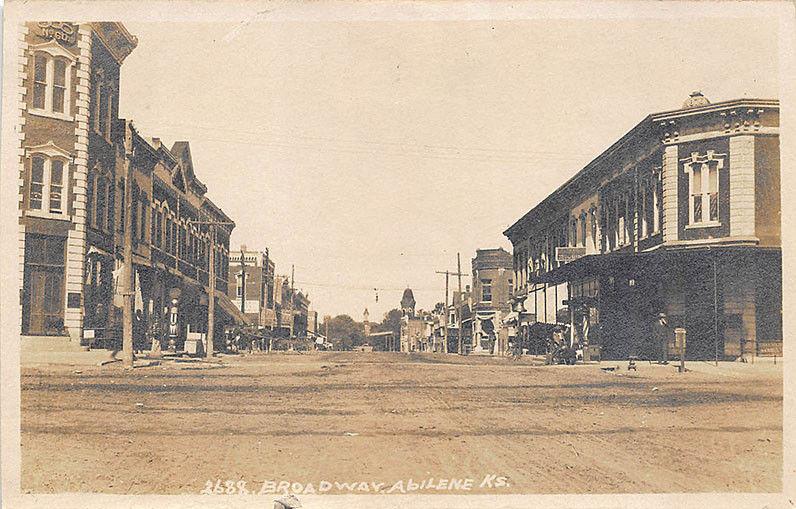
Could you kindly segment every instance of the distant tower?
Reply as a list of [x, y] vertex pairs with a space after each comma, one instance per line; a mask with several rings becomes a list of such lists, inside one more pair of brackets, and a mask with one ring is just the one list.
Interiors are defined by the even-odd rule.
[[415, 312], [415, 306], [416, 302], [413, 296], [413, 292], [409, 287], [404, 290], [403, 296], [401, 300], [401, 308], [403, 316], [413, 317]]
[[370, 323], [369, 320], [369, 313], [367, 307], [364, 311], [363, 316], [364, 329], [364, 333], [366, 337], [370, 335], [371, 329]]

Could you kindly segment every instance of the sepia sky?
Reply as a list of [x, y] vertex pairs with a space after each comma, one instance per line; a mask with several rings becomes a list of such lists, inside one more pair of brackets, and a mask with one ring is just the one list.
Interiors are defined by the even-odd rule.
[[319, 315], [346, 313], [359, 320], [365, 306], [375, 321], [397, 304], [406, 285], [413, 288], [419, 307], [428, 309], [444, 298], [444, 278], [434, 271], [456, 269], [456, 253], [461, 251], [463, 271], [468, 273], [476, 248], [511, 247], [501, 232], [648, 114], [678, 108], [692, 90], [701, 90], [712, 102], [742, 97], [778, 97], [776, 23], [750, 19], [594, 20], [339, 22], [269, 22], [267, 14], [249, 23], [125, 23], [140, 43], [123, 65], [120, 116], [132, 119], [143, 134], [173, 141], [189, 140], [198, 177], [208, 185], [208, 195], [237, 223], [232, 248], [270, 249], [279, 274], [288, 274], [295, 263], [296, 287], [306, 291]]

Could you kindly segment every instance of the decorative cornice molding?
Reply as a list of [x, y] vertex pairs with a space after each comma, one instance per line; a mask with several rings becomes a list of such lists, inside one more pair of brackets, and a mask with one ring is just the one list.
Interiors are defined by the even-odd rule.
[[56, 145], [52, 140], [47, 143], [41, 145], [26, 147], [25, 151], [28, 156], [34, 154], [43, 154], [49, 157], [61, 157], [71, 161], [73, 158], [73, 154], [66, 150]]
[[29, 46], [29, 50], [32, 54], [38, 51], [42, 51], [47, 53], [54, 57], [62, 57], [67, 59], [73, 63], [77, 61], [77, 55], [67, 50], [54, 40], [51, 40], [46, 42]]
[[138, 39], [129, 33], [122, 23], [114, 22], [93, 22], [91, 25], [94, 32], [106, 48], [117, 63], [121, 65], [126, 57], [137, 47]]

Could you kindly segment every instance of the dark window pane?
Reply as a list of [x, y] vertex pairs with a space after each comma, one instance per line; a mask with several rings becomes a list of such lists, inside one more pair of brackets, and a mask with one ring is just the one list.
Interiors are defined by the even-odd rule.
[[26, 238], [26, 243], [25, 247], [26, 253], [26, 261], [29, 263], [44, 263], [45, 259], [45, 241], [44, 237], [28, 235]]
[[51, 177], [51, 183], [57, 185], [61, 185], [63, 181], [63, 173], [64, 165], [63, 161], [59, 160], [53, 160], [51, 163], [52, 170]]
[[32, 106], [38, 109], [43, 109], [45, 105], [45, 93], [46, 85], [42, 83], [34, 83], [33, 93], [33, 97]]
[[64, 106], [65, 94], [65, 88], [54, 87], [53, 92], [53, 112], [63, 113], [65, 110]]
[[47, 60], [45, 56], [41, 55], [37, 55], [34, 60], [34, 74], [33, 97], [33, 108], [43, 109], [45, 106], [46, 78], [46, 74]]
[[694, 217], [693, 216], [694, 223], [702, 222], [702, 195], [698, 195], [693, 197], [693, 201]]
[[108, 116], [108, 111], [107, 104], [108, 106], [107, 95], [107, 88], [101, 87], [99, 94], [99, 129], [102, 134], [106, 132]]
[[45, 249], [46, 255], [46, 263], [54, 265], [64, 265], [64, 247], [65, 243], [63, 239], [48, 237], [46, 240]]
[[56, 86], [65, 87], [66, 83], [66, 62], [62, 59], [56, 59], [54, 62], [54, 83]]
[[108, 181], [105, 185], [106, 193], [106, 216], [107, 230], [111, 232], [113, 231], [113, 221], [114, 217], [113, 208], [114, 199], [113, 192], [113, 185]]
[[45, 56], [41, 55], [36, 55], [34, 63], [34, 81], [39, 82], [46, 82], [46, 66], [47, 60]]
[[715, 192], [710, 194], [710, 221], [718, 221], [718, 193]]

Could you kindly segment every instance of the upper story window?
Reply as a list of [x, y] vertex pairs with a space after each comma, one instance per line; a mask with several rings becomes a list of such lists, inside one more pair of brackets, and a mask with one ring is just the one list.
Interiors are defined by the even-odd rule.
[[107, 172], [98, 167], [89, 173], [87, 188], [87, 202], [88, 220], [91, 227], [98, 230], [111, 232], [113, 229], [113, 187], [112, 180]]
[[114, 102], [117, 96], [115, 84], [107, 77], [103, 69], [97, 69], [94, 75], [92, 97], [92, 130], [110, 142], [114, 111]]
[[684, 159], [684, 170], [688, 174], [689, 184], [689, 226], [719, 226], [719, 185], [720, 171], [723, 167], [724, 159], [724, 154], [716, 154], [712, 151], [707, 151], [706, 155], [701, 156], [695, 152], [688, 158]]
[[29, 109], [30, 113], [68, 120], [72, 121], [71, 102], [72, 69], [76, 58], [54, 41], [45, 43], [31, 47], [32, 63], [32, 95]]
[[481, 279], [482, 291], [482, 302], [492, 302], [492, 279]]
[[46, 145], [28, 148], [30, 164], [30, 169], [28, 181], [28, 213], [38, 213], [56, 217], [65, 217], [67, 204], [68, 167], [71, 155], [66, 151], [57, 147], [52, 142]]

